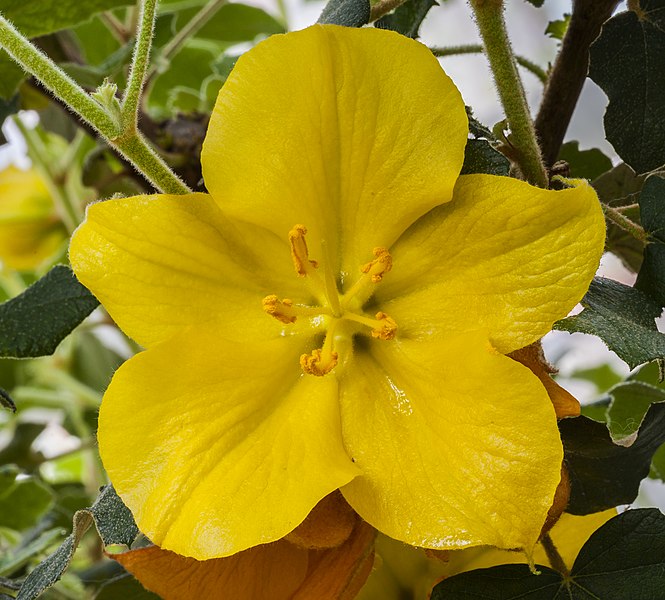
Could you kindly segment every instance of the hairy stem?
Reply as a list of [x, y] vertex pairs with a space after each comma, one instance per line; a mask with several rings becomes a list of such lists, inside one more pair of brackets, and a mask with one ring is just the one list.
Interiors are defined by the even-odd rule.
[[515, 159], [525, 179], [535, 185], [546, 188], [548, 184], [548, 176], [543, 164], [526, 98], [506, 29], [503, 14], [503, 0], [470, 0], [470, 4], [474, 12], [477, 24], [492, 71], [496, 87], [510, 127], [511, 132], [509, 140], [515, 152]]
[[603, 203], [600, 203], [606, 218], [613, 223], [631, 235], [638, 240], [645, 243], [648, 241], [648, 234], [642, 227], [628, 218], [617, 209]]
[[[104, 106], [88, 94], [72, 79], [63, 72], [50, 58], [40, 51], [10, 23], [0, 15], [0, 45], [9, 53], [12, 58], [79, 117], [105, 138], [108, 143], [125, 157], [151, 184], [164, 193], [181, 194], [190, 192], [189, 187], [177, 177], [133, 125], [126, 127], [112, 109], [111, 103]], [[151, 3], [156, 0], [146, 0]], [[145, 69], [139, 66], [139, 70]]]
[[[172, 57], [176, 55], [188, 39], [198, 32], [216, 13], [229, 0], [211, 0], [205, 4], [201, 10], [189, 20], [162, 49], [157, 58], [157, 64], [168, 64]], [[151, 81], [158, 72], [158, 67], [154, 65], [150, 68], [147, 77], [147, 82]]]
[[[480, 54], [484, 53], [484, 49], [482, 45], [478, 44], [466, 45], [444, 47], [434, 47], [430, 49], [435, 56], [440, 57], [452, 56], [464, 54]], [[546, 83], [547, 79], [547, 73], [540, 66], [526, 58], [519, 55], [515, 55], [515, 59], [517, 63], [537, 77], [542, 83]]]
[[610, 16], [618, 4], [618, 0], [574, 0], [570, 22], [563, 39], [561, 49], [554, 63], [535, 122], [535, 127], [545, 163], [548, 168], [556, 162], [562, 143], [587, 75], [589, 63], [589, 49], [592, 43], [598, 36], [602, 25]]
[[156, 12], [157, 0], [142, 0], [137, 37], [131, 64], [128, 81], [122, 103], [122, 113], [123, 127], [125, 132], [137, 130], [137, 119], [140, 100], [148, 67], [152, 42]]
[[551, 566], [565, 577], [570, 577], [570, 572], [563, 559], [558, 551], [549, 534], [545, 534], [541, 539], [540, 542], [544, 549]]

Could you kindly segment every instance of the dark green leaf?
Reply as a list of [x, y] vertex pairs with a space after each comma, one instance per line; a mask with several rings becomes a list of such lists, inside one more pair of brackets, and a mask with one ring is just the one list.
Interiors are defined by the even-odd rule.
[[51, 507], [53, 496], [50, 490], [33, 477], [17, 477], [21, 474], [15, 466], [5, 466], [0, 468], [0, 526], [18, 530], [23, 530], [34, 526], [39, 520]]
[[631, 446], [637, 437], [637, 433], [641, 426], [644, 417], [651, 404], [665, 401], [665, 391], [645, 383], [636, 381], [632, 381], [619, 384], [611, 389], [608, 393], [611, 399], [606, 415], [606, 422], [612, 439], [614, 443], [624, 446]]
[[545, 0], [525, 0], [534, 6], [539, 8], [540, 7], [543, 5]]
[[472, 107], [466, 106], [465, 107], [469, 124], [469, 133], [476, 138], [482, 138], [491, 141], [495, 141], [496, 137], [490, 128], [489, 128], [476, 119], [473, 115]]
[[370, 16], [370, 4], [369, 0], [329, 0], [322, 12], [317, 22], [320, 24], [333, 24], [351, 27], [361, 27], [369, 22]]
[[562, 40], [568, 28], [570, 22], [571, 14], [566, 13], [563, 15], [563, 19], [549, 22], [545, 32], [548, 36], [554, 39]]
[[608, 279], [595, 278], [581, 303], [585, 309], [579, 314], [559, 321], [553, 325], [555, 329], [571, 332], [580, 332], [598, 336], [621, 358], [632, 368], [642, 364], [665, 356], [665, 336], [657, 331], [655, 320], [661, 313], [661, 306], [639, 290]]
[[67, 568], [80, 541], [87, 530], [94, 523], [104, 545], [121, 544], [129, 546], [139, 533], [130, 512], [122, 502], [111, 485], [103, 488], [98, 498], [90, 509], [78, 511], [74, 516], [72, 533], [57, 550], [36, 567], [27, 577], [18, 594], [17, 600], [32, 600], [58, 581]]
[[60, 342], [98, 306], [98, 302], [87, 289], [78, 282], [69, 268], [61, 265], [54, 267], [44, 276], [20, 295], [0, 305], [0, 356], [11, 357], [34, 357], [52, 354]]
[[665, 179], [655, 175], [647, 178], [639, 198], [641, 221], [643, 227], [651, 237], [644, 251], [644, 259], [635, 285], [656, 301], [661, 307], [665, 306]]
[[8, 393], [2, 388], [0, 388], [0, 406], [11, 411], [12, 412], [16, 412], [16, 406], [14, 402]]
[[160, 600], [160, 597], [144, 588], [135, 578], [128, 573], [117, 576], [103, 584], [95, 595], [93, 600], [117, 600], [121, 598], [123, 600]]
[[34, 37], [74, 26], [79, 23], [89, 20], [94, 14], [123, 6], [134, 5], [134, 0], [41, 0], [37, 1], [15, 0], [0, 0], [0, 12], [28, 37]]
[[652, 459], [652, 463], [651, 468], [649, 475], [651, 478], [658, 479], [665, 482], [665, 444], [661, 445], [654, 455]]
[[565, 451], [565, 462], [568, 468], [571, 482], [571, 496], [567, 511], [573, 514], [582, 515], [596, 512], [622, 504], [627, 504], [633, 501], [637, 495], [640, 481], [648, 475], [652, 457], [658, 448], [665, 440], [665, 404], [651, 404], [644, 418], [636, 439], [630, 447], [625, 447], [614, 444], [606, 425], [583, 416], [561, 420], [559, 426]]
[[464, 161], [461, 172], [462, 175], [466, 174], [481, 173], [506, 176], [509, 174], [510, 162], [505, 156], [493, 148], [488, 141], [481, 139], [469, 139], [466, 144]]
[[96, 390], [103, 392], [107, 387], [112, 375], [124, 360], [121, 356], [107, 346], [94, 334], [88, 331], [79, 333], [73, 352], [71, 368], [71, 373], [78, 380]]
[[599, 150], [595, 148], [587, 150], [579, 150], [579, 141], [571, 141], [562, 145], [559, 155], [559, 159], [567, 162], [570, 168], [570, 176], [576, 178], [585, 178], [590, 180], [594, 180], [603, 173], [612, 169], [612, 161]]
[[383, 17], [375, 22], [375, 27], [396, 31], [406, 36], [414, 39], [418, 37], [420, 25], [431, 8], [439, 4], [434, 0], [409, 0], [397, 8], [394, 12]]
[[506, 565], [467, 572], [444, 580], [434, 588], [430, 600], [652, 600], [662, 598], [665, 587], [665, 517], [657, 509], [641, 509], [627, 511], [615, 517], [594, 533], [580, 551], [568, 577], [563, 576], [550, 568], [539, 566], [540, 575], [531, 574], [527, 565]]
[[602, 88], [608, 97], [609, 103], [604, 119], [607, 138], [624, 161], [640, 173], [648, 172], [665, 163], [665, 146], [662, 142], [665, 137], [665, 78], [661, 77], [665, 69], [665, 0], [641, 0], [640, 5], [640, 14], [630, 11], [618, 14], [604, 24], [601, 34], [591, 47], [589, 77]]

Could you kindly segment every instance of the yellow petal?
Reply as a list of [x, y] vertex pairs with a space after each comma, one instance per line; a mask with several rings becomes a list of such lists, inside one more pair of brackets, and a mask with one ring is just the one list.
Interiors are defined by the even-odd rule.
[[504, 548], [532, 548], [537, 539], [558, 485], [563, 454], [553, 407], [542, 385], [528, 369], [491, 349], [484, 336], [474, 332], [439, 342], [372, 341], [371, 352], [357, 352], [340, 381], [344, 438], [349, 454], [364, 474], [341, 489], [348, 502], [364, 519], [385, 534], [412, 545], [438, 549], [450, 549], [489, 544]]
[[[590, 515], [578, 516], [564, 513], [550, 532], [550, 536], [567, 567], [571, 568], [580, 550], [594, 532], [617, 514], [616, 508]], [[458, 573], [478, 569], [487, 568], [503, 564], [527, 564], [526, 556], [520, 552], [510, 552], [499, 550], [495, 548], [475, 548], [450, 554], [450, 559], [445, 568], [445, 575], [449, 577]], [[534, 550], [533, 557], [535, 563], [539, 565], [550, 566], [547, 556], [540, 542]]]
[[89, 206], [85, 222], [76, 230], [70, 245], [70, 261], [77, 276], [99, 299], [112, 317], [127, 334], [146, 347], [166, 339], [187, 326], [221, 322], [227, 325], [227, 337], [236, 332], [240, 339], [278, 335], [282, 328], [262, 311], [262, 298], [271, 293], [303, 295], [304, 283], [295, 276], [286, 239], [279, 239], [267, 231], [248, 225], [234, 225], [221, 212], [210, 196], [202, 194], [141, 196], [102, 202]]
[[[413, 221], [433, 207], [450, 200], [454, 183], [462, 164], [468, 124], [460, 94], [424, 45], [389, 31], [316, 25], [300, 32], [272, 36], [241, 57], [221, 91], [214, 109], [201, 156], [207, 189], [230, 215], [264, 226], [283, 237], [295, 223], [304, 223], [310, 231], [308, 242], [316, 261], [341, 255], [347, 264], [332, 266], [356, 271], [376, 246], [389, 246]], [[322, 256], [320, 240], [326, 239], [328, 256]]]
[[67, 235], [65, 228], [56, 215], [55, 206], [46, 186], [36, 171], [22, 171], [12, 166], [0, 172], [0, 262], [9, 269], [26, 270], [37, 268], [44, 260], [51, 257], [62, 247]]
[[584, 294], [597, 268], [603, 250], [605, 227], [601, 209], [594, 191], [585, 181], [576, 181], [577, 187], [558, 191], [543, 190], [514, 179], [487, 175], [470, 175], [459, 178], [452, 203], [436, 209], [422, 219], [392, 247], [393, 269], [377, 291], [376, 296], [382, 308], [399, 324], [402, 335], [413, 338], [426, 338], [479, 329], [488, 329], [492, 344], [504, 354], [528, 345], [547, 333], [555, 321], [566, 316]]
[[197, 561], [154, 546], [134, 550], [111, 556], [135, 576], [147, 589], [156, 593], [166, 600], [194, 599], [199, 600], [322, 600], [351, 600], [365, 581], [372, 567], [374, 530], [360, 521], [347, 541], [339, 547], [317, 551], [300, 548], [283, 540], [253, 548], [226, 558]]
[[302, 522], [321, 498], [350, 481], [358, 472], [345, 453], [341, 437], [336, 378], [303, 376], [297, 361], [303, 349], [302, 340], [295, 336], [272, 340], [236, 342], [224, 339], [221, 329], [188, 330], [132, 358], [117, 371], [105, 395], [100, 412], [98, 439], [103, 463], [115, 488], [133, 513], [141, 531], [159, 546], [199, 560], [230, 555], [255, 545], [280, 539]]

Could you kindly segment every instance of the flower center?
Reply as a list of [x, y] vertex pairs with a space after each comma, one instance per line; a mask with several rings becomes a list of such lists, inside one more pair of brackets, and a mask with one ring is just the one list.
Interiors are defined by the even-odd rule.
[[324, 322], [326, 331], [322, 347], [300, 357], [300, 365], [305, 373], [322, 376], [332, 371], [339, 361], [337, 346], [357, 331], [369, 333], [372, 337], [390, 341], [396, 336], [397, 324], [390, 316], [380, 311], [372, 317], [362, 312], [362, 307], [372, 295], [375, 286], [392, 267], [392, 257], [386, 248], [374, 248], [372, 260], [360, 268], [361, 275], [348, 291], [342, 294], [338, 290], [335, 277], [327, 263], [320, 269], [318, 261], [310, 259], [305, 237], [307, 232], [303, 225], [295, 225], [288, 235], [294, 267], [298, 276], [307, 278], [313, 295], [319, 301], [319, 305], [296, 304], [289, 298], [280, 299], [275, 295], [266, 296], [263, 300], [263, 310], [284, 324], [294, 324], [299, 317], [311, 318], [318, 326]]

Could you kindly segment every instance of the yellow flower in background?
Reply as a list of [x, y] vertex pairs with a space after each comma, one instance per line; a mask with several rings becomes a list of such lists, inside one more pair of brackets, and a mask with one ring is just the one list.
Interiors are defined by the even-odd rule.
[[11, 166], [0, 172], [0, 261], [5, 267], [16, 270], [30, 270], [35, 268], [58, 251], [67, 237], [67, 232], [56, 214], [54, 203], [45, 184], [35, 170], [24, 171]]
[[554, 409], [541, 382], [527, 368], [504, 355], [537, 341], [583, 297], [603, 250], [604, 222], [594, 191], [583, 181], [564, 191], [545, 191], [513, 179], [484, 175], [460, 176], [468, 123], [460, 94], [424, 45], [385, 30], [315, 26], [296, 33], [273, 36], [240, 58], [216, 101], [201, 159], [209, 194], [140, 196], [94, 204], [71, 242], [70, 257], [77, 276], [97, 296], [123, 330], [147, 349], [118, 369], [101, 405], [98, 439], [102, 458], [111, 480], [146, 535], [162, 548], [199, 559], [227, 556], [284, 537], [301, 523], [320, 499], [337, 489], [363, 519], [389, 536], [415, 546], [447, 550], [482, 545], [531, 550], [536, 541], [560, 479], [562, 452]]

